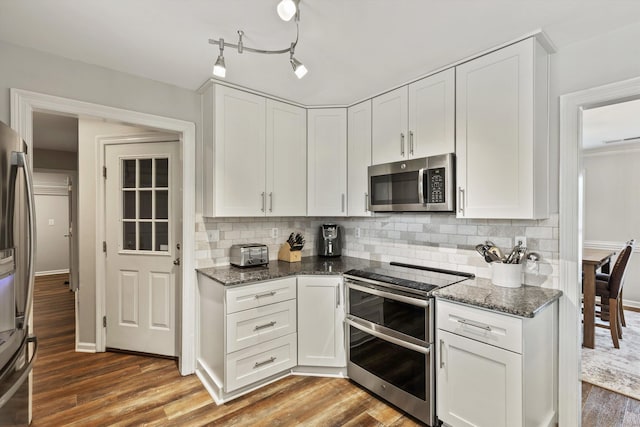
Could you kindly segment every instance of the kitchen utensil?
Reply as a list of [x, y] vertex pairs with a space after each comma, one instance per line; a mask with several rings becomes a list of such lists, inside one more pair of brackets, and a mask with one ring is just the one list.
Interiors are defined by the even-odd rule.
[[498, 260], [502, 262], [502, 260], [504, 257], [503, 253], [502, 252], [498, 247], [494, 245], [495, 246], [490, 246], [487, 250], [487, 252], [495, 256], [497, 259]]

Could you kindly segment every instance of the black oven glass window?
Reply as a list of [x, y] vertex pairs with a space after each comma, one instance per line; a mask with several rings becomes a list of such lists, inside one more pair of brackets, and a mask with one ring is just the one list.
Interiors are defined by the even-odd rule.
[[427, 328], [426, 321], [426, 308], [420, 307], [375, 295], [350, 288], [349, 291], [349, 313], [354, 316], [386, 327], [423, 341], [427, 340], [426, 333]]
[[372, 198], [371, 203], [375, 205], [408, 204], [414, 204], [419, 203], [418, 188], [418, 171], [375, 176], [371, 177]]
[[403, 347], [373, 336], [350, 325], [350, 361], [387, 382], [421, 399], [426, 401], [427, 367], [426, 355]]

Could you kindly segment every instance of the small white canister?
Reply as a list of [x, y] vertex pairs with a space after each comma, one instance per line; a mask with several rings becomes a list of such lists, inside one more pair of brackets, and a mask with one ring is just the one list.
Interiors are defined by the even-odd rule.
[[491, 280], [494, 285], [505, 287], [516, 288], [522, 285], [523, 264], [511, 264], [496, 262], [491, 262], [492, 279]]

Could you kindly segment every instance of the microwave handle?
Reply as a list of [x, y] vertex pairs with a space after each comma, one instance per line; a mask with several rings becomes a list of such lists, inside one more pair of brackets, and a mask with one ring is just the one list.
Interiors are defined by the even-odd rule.
[[420, 168], [418, 172], [418, 189], [419, 203], [423, 205], [425, 204], [424, 189], [424, 174], [425, 168]]

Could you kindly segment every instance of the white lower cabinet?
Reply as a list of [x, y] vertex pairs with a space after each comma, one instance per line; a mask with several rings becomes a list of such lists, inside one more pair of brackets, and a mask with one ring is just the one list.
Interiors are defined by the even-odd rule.
[[344, 326], [345, 311], [343, 281], [342, 276], [298, 276], [298, 365], [307, 366], [330, 367], [346, 367], [346, 360]]
[[522, 318], [439, 300], [436, 305], [437, 312], [436, 353], [437, 387], [437, 417], [448, 426], [481, 427], [549, 427], [555, 425], [557, 406], [557, 303], [553, 303], [531, 318]]

